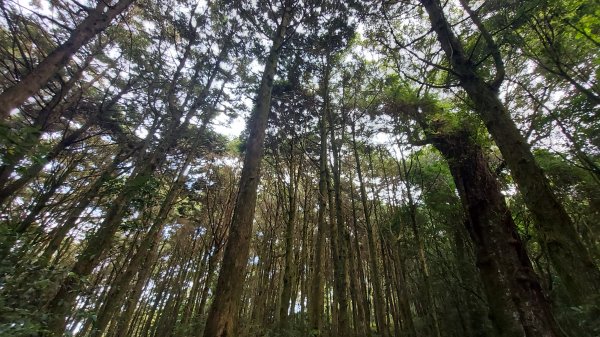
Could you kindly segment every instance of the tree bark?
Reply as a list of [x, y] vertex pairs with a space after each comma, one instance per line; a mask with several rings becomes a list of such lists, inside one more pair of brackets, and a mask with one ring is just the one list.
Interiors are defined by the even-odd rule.
[[[544, 295], [541, 286], [532, 266], [522, 241], [518, 234], [511, 214], [506, 204], [496, 177], [489, 167], [481, 147], [473, 141], [474, 137], [468, 129], [448, 130], [452, 128], [441, 122], [428, 122], [422, 117], [416, 117], [433, 145], [442, 153], [448, 164], [468, 219], [467, 228], [475, 246], [477, 263], [489, 304], [492, 321], [500, 336], [527, 336], [564, 337], [564, 333], [555, 321], [550, 304]], [[421, 111], [427, 111], [428, 107], [422, 106]]]
[[373, 228], [370, 217], [370, 212], [367, 198], [367, 194], [363, 179], [359, 153], [356, 138], [356, 129], [355, 124], [353, 121], [351, 125], [352, 131], [353, 151], [355, 159], [356, 169], [360, 192], [360, 197], [364, 214], [365, 225], [366, 227], [368, 248], [369, 252], [369, 268], [371, 275], [371, 281], [374, 291], [373, 296], [375, 316], [378, 332], [384, 337], [389, 336], [389, 331], [386, 325], [385, 318], [385, 312], [382, 287], [381, 288], [379, 266], [377, 262], [377, 252], [375, 240], [373, 233]]
[[288, 205], [288, 216], [286, 220], [285, 242], [284, 263], [283, 283], [279, 314], [280, 324], [282, 328], [287, 328], [288, 324], [288, 314], [290, 306], [290, 301], [292, 297], [292, 291], [294, 279], [294, 258], [293, 254], [294, 238], [294, 232], [296, 220], [297, 206], [297, 199], [299, 180], [302, 167], [302, 162], [300, 161], [296, 170], [294, 167], [294, 145], [293, 139], [290, 148], [291, 153], [289, 169], [290, 175], [290, 182], [287, 187]]
[[323, 112], [328, 118], [329, 135], [332, 152], [332, 158], [333, 162], [331, 170], [333, 184], [328, 180], [330, 185], [329, 194], [331, 238], [331, 246], [334, 270], [334, 304], [332, 312], [335, 313], [334, 317], [337, 323], [332, 326], [336, 327], [332, 333], [342, 336], [349, 336], [350, 332], [350, 325], [348, 312], [347, 283], [347, 250], [345, 237], [346, 233], [342, 207], [341, 184], [340, 151], [335, 136], [335, 128], [333, 112], [331, 111], [329, 93], [329, 82], [332, 59], [328, 56], [325, 72], [324, 99], [324, 107]]
[[319, 166], [318, 200], [317, 229], [315, 247], [315, 257], [313, 263], [314, 270], [312, 278], [311, 300], [309, 309], [311, 334], [319, 337], [322, 333], [322, 327], [323, 323], [322, 318], [324, 301], [323, 276], [323, 264], [324, 252], [323, 252], [325, 237], [326, 222], [325, 215], [327, 204], [326, 198], [327, 190], [327, 132], [325, 116], [322, 113], [319, 123], [320, 143]]
[[258, 186], [260, 178], [260, 168], [264, 150], [264, 142], [265, 134], [271, 102], [271, 92], [281, 49], [284, 43], [287, 29], [292, 19], [292, 10], [290, 2], [286, 1], [282, 19], [272, 40], [272, 46], [268, 55], [257, 95], [256, 104], [249, 125], [250, 134], [248, 138], [247, 145], [236, 204], [231, 222], [230, 231], [216, 288], [213, 302], [210, 309], [204, 333], [204, 337], [234, 337], [234, 326], [242, 291], [249, 250], [250, 239], [254, 217]]

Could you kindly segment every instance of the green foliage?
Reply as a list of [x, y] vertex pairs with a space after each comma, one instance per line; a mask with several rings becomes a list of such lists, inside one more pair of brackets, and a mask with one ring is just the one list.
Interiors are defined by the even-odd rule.
[[[265, 38], [275, 32], [285, 3], [298, 14], [282, 48], [273, 87], [261, 182], [251, 236], [249, 263], [238, 314], [240, 336], [329, 336], [335, 314], [334, 261], [329, 213], [336, 205], [319, 205], [320, 144], [326, 142], [329, 186], [325, 203], [334, 198], [331, 137], [339, 150], [340, 196], [346, 239], [347, 279], [364, 288], [347, 291], [350, 301], [362, 301], [372, 318], [374, 284], [368, 263], [366, 215], [376, 230], [374, 260], [379, 268], [392, 334], [409, 335], [405, 315], [412, 319], [418, 336], [433, 336], [431, 314], [439, 317], [442, 337], [485, 335], [490, 329], [471, 242], [464, 228], [465, 214], [446, 161], [430, 144], [436, 137], [468, 135], [485, 150], [493, 170], [503, 161], [448, 65], [422, 6], [393, 2], [363, 4], [353, 1], [244, 1], [142, 0], [75, 55], [44, 89], [34, 95], [0, 126], [0, 178], [12, 183], [33, 165], [44, 167], [0, 205], [0, 242], [11, 255], [0, 263], [0, 336], [30, 336], [42, 333], [50, 318], [46, 310], [60, 285], [69, 280], [77, 285], [69, 319], [83, 337], [98, 323], [109, 290], [122, 290], [124, 295], [103, 334], [113, 335], [130, 302], [134, 319], [129, 334], [198, 335], [206, 321], [230, 231], [236, 231], [233, 215], [248, 132], [230, 139], [213, 130], [213, 118], [248, 116], [268, 47]], [[593, 94], [598, 95], [600, 10], [595, 3], [586, 0], [470, 2], [501, 49], [508, 76], [498, 94], [536, 151], [535, 155], [576, 226], [585, 246], [597, 259], [600, 212], [600, 182], [582, 157], [599, 166], [600, 126]], [[0, 33], [1, 89], [20, 79], [72, 31], [93, 1], [36, 0], [39, 12], [26, 11], [26, 1], [3, 3]], [[543, 251], [530, 215], [508, 172], [498, 169], [519, 232], [556, 313], [567, 330], [598, 335], [597, 310], [593, 305], [570, 306], [560, 293], [561, 284]], [[293, 313], [286, 328], [281, 328], [275, 314], [280, 302], [285, 249], [292, 248], [295, 300], [310, 302], [318, 233], [323, 233], [322, 262], [325, 299], [322, 331], [311, 330], [307, 314]], [[489, 80], [495, 74], [489, 47], [457, 2], [447, 2], [443, 7], [477, 74]], [[119, 200], [124, 200], [106, 247], [97, 250], [98, 263], [82, 278], [72, 268], [99, 227]], [[90, 127], [54, 159], [47, 158], [49, 151], [83, 122]], [[365, 211], [360, 202], [351, 134], [354, 133], [368, 199]], [[292, 247], [282, 240], [293, 191], [297, 197]], [[40, 124], [39, 112], [57, 94], [63, 95], [48, 121]], [[48, 243], [64, 228], [69, 231], [49, 257], [43, 255]], [[16, 237], [11, 229], [31, 214], [35, 220], [23, 235]], [[71, 88], [65, 86], [90, 54], [93, 60]], [[321, 139], [318, 122], [324, 112], [331, 113], [326, 139]], [[112, 287], [130, 266], [134, 274], [124, 287]], [[142, 247], [155, 224], [156, 242]], [[97, 191], [87, 191], [101, 177], [106, 177]], [[324, 211], [325, 230], [317, 224], [320, 211]], [[435, 301], [428, 307], [425, 285]], [[144, 255], [136, 264], [130, 262], [137, 253]], [[426, 284], [421, 253], [429, 274]], [[297, 176], [297, 191], [288, 188]], [[402, 291], [406, 292], [406, 305], [400, 303]], [[65, 171], [65, 179], [52, 187]]]

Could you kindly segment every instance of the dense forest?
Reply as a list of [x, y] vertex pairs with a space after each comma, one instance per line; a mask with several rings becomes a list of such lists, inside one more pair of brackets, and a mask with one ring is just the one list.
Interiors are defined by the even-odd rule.
[[600, 337], [600, 4], [593, 0], [318, 0], [0, 0], [0, 336], [153, 337], [349, 336], [412, 337]]

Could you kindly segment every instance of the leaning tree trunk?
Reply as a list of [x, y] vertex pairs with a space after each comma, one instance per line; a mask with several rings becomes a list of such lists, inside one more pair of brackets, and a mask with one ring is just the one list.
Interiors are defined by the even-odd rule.
[[182, 167], [175, 182], [173, 183], [161, 205], [158, 213], [153, 221], [152, 226], [135, 253], [130, 259], [129, 263], [122, 273], [116, 276], [115, 280], [112, 284], [105, 302], [98, 311], [97, 316], [93, 324], [94, 329], [90, 335], [92, 337], [100, 337], [107, 327], [110, 321], [117, 311], [118, 306], [123, 305], [122, 301], [128, 290], [132, 280], [138, 272], [143, 260], [152, 250], [152, 248], [156, 243], [166, 222], [168, 216], [185, 180], [184, 173], [191, 160], [192, 156], [188, 155], [186, 162]]
[[30, 72], [20, 81], [0, 94], [0, 121], [7, 119], [13, 109], [17, 108], [46, 85], [69, 61], [76, 52], [98, 34], [106, 29], [110, 24], [114, 18], [126, 10], [135, 0], [120, 0], [115, 4], [110, 6], [101, 0], [97, 7], [90, 11], [88, 16], [72, 31], [68, 40], [55, 49], [35, 68]]
[[[549, 301], [545, 298], [542, 288], [529, 259], [524, 245], [520, 238], [511, 214], [506, 204], [496, 177], [489, 167], [481, 147], [473, 141], [474, 137], [468, 129], [449, 130], [448, 126], [438, 122], [433, 127], [422, 117], [416, 117], [432, 143], [442, 154], [447, 161], [461, 199], [465, 213], [468, 219], [465, 223], [475, 247], [477, 263], [489, 304], [492, 321], [500, 336], [526, 336], [565, 337], [554, 318]], [[428, 111], [426, 106], [421, 111]]]
[[79, 291], [84, 285], [83, 278], [89, 276], [94, 268], [100, 263], [104, 252], [111, 245], [114, 235], [118, 229], [125, 211], [125, 206], [132, 197], [131, 189], [136, 185], [135, 179], [150, 174], [149, 168], [144, 167], [135, 174], [130, 177], [123, 190], [114, 201], [98, 230], [88, 241], [85, 247], [78, 257], [76, 262], [69, 273], [66, 279], [63, 281], [59, 290], [53, 298], [50, 303], [47, 310], [50, 318], [48, 322], [46, 337], [62, 335], [65, 329], [66, 319], [74, 304]]
[[[91, 53], [67, 82], [63, 84], [50, 100], [36, 115], [32, 125], [33, 131], [26, 134], [21, 142], [27, 146], [18, 147], [13, 151], [6, 154], [3, 159], [3, 164], [0, 168], [0, 189], [4, 187], [14, 172], [18, 164], [38, 146], [42, 138], [42, 134], [51, 124], [55, 122], [55, 116], [60, 115], [60, 111], [63, 111], [74, 104], [76, 100], [72, 99], [77, 95], [73, 92], [66, 96], [81, 79], [84, 75], [84, 71], [89, 67], [95, 55]], [[81, 93], [85, 90], [82, 85]], [[91, 84], [88, 80], [87, 84]], [[64, 102], [60, 104], [64, 100]]]
[[243, 284], [249, 251], [250, 240], [257, 196], [257, 190], [260, 178], [260, 166], [263, 155], [265, 134], [271, 102], [271, 92], [281, 49], [284, 43], [287, 29], [292, 19], [292, 11], [289, 2], [286, 2], [283, 17], [273, 38], [272, 46], [268, 55], [257, 95], [256, 105], [249, 124], [250, 134], [248, 138], [245, 157], [239, 185], [239, 190], [231, 224], [228, 242], [224, 252], [222, 266], [215, 291], [214, 299], [209, 312], [204, 333], [204, 337], [222, 337], [234, 335], [234, 325], [237, 314], [239, 302], [243, 288]]
[[571, 220], [562, 205], [554, 194], [544, 173], [537, 163], [526, 140], [521, 134], [506, 108], [499, 98], [498, 89], [503, 78], [503, 67], [498, 48], [475, 14], [469, 10], [470, 16], [481, 31], [486, 42], [492, 53], [497, 69], [497, 75], [493, 82], [487, 83], [476, 71], [476, 66], [465, 52], [462, 44], [453, 32], [449, 23], [444, 15], [442, 7], [438, 0], [420, 0], [428, 13], [432, 27], [435, 32], [442, 47], [450, 62], [453, 72], [459, 79], [461, 85], [467, 93], [474, 105], [474, 109], [486, 126], [501, 152], [521, 193], [528, 208], [534, 217], [540, 240], [572, 300], [576, 303], [586, 303], [592, 298], [588, 295], [600, 292], [600, 271], [594, 263], [582, 242]]
[[[168, 128], [164, 142], [150, 153], [140, 157], [138, 166], [127, 180], [124, 186], [107, 211], [106, 215], [98, 230], [91, 236], [72, 268], [48, 306], [49, 317], [47, 331], [47, 336], [57, 336], [64, 332], [67, 315], [73, 307], [79, 291], [83, 285], [82, 279], [88, 276], [101, 261], [105, 252], [110, 246], [122, 220], [125, 215], [127, 205], [134, 196], [139, 186], [141, 179], [150, 179], [156, 170], [166, 158], [168, 152], [176, 143], [179, 128], [175, 120]], [[188, 119], [182, 124], [187, 126]]]

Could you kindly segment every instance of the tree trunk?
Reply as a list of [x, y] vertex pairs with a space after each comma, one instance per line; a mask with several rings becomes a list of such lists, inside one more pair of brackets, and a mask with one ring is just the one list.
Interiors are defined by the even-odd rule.
[[180, 172], [178, 177], [167, 194], [153, 223], [149, 231], [136, 252], [130, 260], [129, 264], [124, 272], [120, 273], [112, 284], [107, 296], [106, 301], [99, 311], [96, 319], [94, 323], [94, 329], [91, 335], [93, 337], [100, 337], [115, 313], [118, 306], [122, 304], [122, 300], [128, 291], [128, 286], [133, 278], [138, 272], [142, 261], [153, 249], [157, 242], [168, 215], [177, 196], [185, 180], [184, 172], [189, 163], [192, 156], [190, 154], [187, 160]]
[[148, 280], [153, 270], [158, 268], [154, 266], [157, 259], [160, 254], [158, 242], [155, 242], [142, 261], [135, 284], [124, 303], [124, 310], [117, 323], [116, 324], [116, 331], [114, 335], [116, 337], [125, 337], [130, 335], [128, 331], [132, 331], [133, 324], [132, 324], [133, 315], [139, 300], [142, 294], [144, 286]]
[[[350, 194], [352, 209], [352, 222], [354, 234], [354, 239], [353, 241], [354, 247], [350, 247], [350, 254], [353, 255], [352, 250], [356, 251], [355, 257], [352, 259], [354, 268], [351, 265], [351, 269], [355, 269], [352, 273], [356, 279], [355, 285], [350, 288], [356, 287], [356, 291], [355, 306], [357, 311], [355, 315], [357, 319], [355, 323], [355, 331], [358, 331], [357, 336], [369, 336], [373, 333], [370, 328], [370, 313], [368, 309], [368, 298], [366, 290], [365, 280], [363, 268], [363, 261], [359, 241], [360, 234], [359, 236], [357, 221], [358, 216], [354, 193], [354, 187], [351, 183]], [[354, 180], [352, 176], [351, 181]]]
[[327, 189], [327, 133], [325, 116], [322, 114], [319, 121], [320, 143], [319, 166], [318, 203], [316, 243], [315, 244], [315, 252], [313, 264], [314, 270], [312, 278], [312, 284], [309, 313], [310, 313], [310, 328], [316, 337], [322, 335], [322, 327], [323, 323], [322, 318], [324, 301], [323, 276], [323, 262], [324, 254], [323, 252], [325, 237], [326, 222], [325, 215], [327, 203], [326, 199]]
[[350, 332], [348, 309], [347, 286], [347, 270], [346, 266], [347, 252], [345, 237], [346, 232], [343, 214], [341, 192], [341, 178], [340, 157], [339, 148], [335, 136], [335, 127], [333, 113], [329, 104], [330, 100], [329, 95], [329, 81], [331, 66], [331, 57], [328, 57], [325, 73], [324, 107], [323, 112], [327, 116], [329, 124], [329, 132], [333, 163], [331, 173], [333, 180], [329, 193], [330, 216], [331, 238], [332, 255], [334, 267], [334, 304], [332, 312], [335, 313], [336, 322], [333, 326], [338, 328], [331, 333], [341, 336], [349, 336]]
[[273, 43], [266, 61], [259, 89], [257, 95], [256, 104], [249, 125], [250, 134], [248, 138], [247, 145], [236, 204], [231, 223], [229, 236], [223, 259], [213, 302], [210, 309], [204, 333], [204, 337], [234, 337], [234, 326], [237, 315], [239, 301], [241, 296], [249, 252], [249, 247], [257, 196], [257, 189], [260, 178], [260, 166], [263, 155], [265, 134], [271, 102], [271, 92], [281, 49], [284, 43], [287, 29], [292, 19], [292, 5], [286, 2], [283, 16], [273, 39]]
[[286, 220], [285, 243], [284, 262], [283, 285], [280, 303], [280, 310], [279, 314], [280, 324], [282, 328], [287, 328], [288, 324], [288, 315], [294, 279], [294, 258], [293, 254], [294, 238], [294, 233], [297, 209], [297, 199], [299, 180], [302, 167], [301, 160], [298, 166], [297, 173], [294, 167], [293, 142], [290, 148], [291, 154], [289, 167], [290, 171], [290, 182], [287, 189], [288, 201], [288, 216]]
[[500, 336], [526, 336], [563, 337], [564, 335], [554, 319], [550, 304], [546, 299], [523, 244], [518, 234], [511, 214], [506, 204], [496, 177], [487, 164], [483, 151], [473, 140], [474, 136], [466, 129], [448, 131], [449, 126], [440, 126], [438, 122], [431, 130], [422, 118], [417, 117], [429, 139], [442, 154], [448, 163], [467, 216], [467, 229], [475, 245], [477, 262], [489, 303], [492, 320]]
[[384, 337], [389, 336], [389, 331], [386, 325], [385, 318], [385, 312], [382, 287], [381, 288], [379, 266], [377, 262], [377, 250], [370, 216], [370, 212], [367, 198], [367, 194], [363, 179], [362, 172], [356, 139], [355, 123], [353, 121], [351, 125], [352, 131], [353, 151], [355, 160], [357, 176], [360, 189], [360, 196], [363, 210], [367, 236], [367, 240], [369, 252], [369, 269], [371, 273], [371, 281], [374, 291], [373, 296], [376, 324], [380, 334]]
[[[59, 104], [72, 89], [75, 85], [83, 76], [84, 72], [93, 60], [94, 54], [90, 54], [83, 63], [65, 84], [56, 92], [52, 98], [37, 114], [32, 126], [33, 130], [25, 135], [21, 143], [26, 146], [18, 146], [13, 152], [7, 153], [3, 159], [3, 164], [0, 168], [0, 190], [4, 187], [9, 180], [15, 169], [18, 164], [39, 145], [42, 135], [49, 125], [55, 122], [51, 116], [58, 115], [57, 111], [60, 105], [60, 110], [63, 111], [67, 108], [75, 104], [75, 100], [69, 97], [75, 96], [74, 92], [66, 98], [63, 104]], [[85, 91], [82, 87], [81, 92]], [[87, 82], [88, 85], [92, 82]]]
[[[456, 228], [454, 238], [456, 262], [461, 283], [465, 285], [465, 288], [462, 292], [463, 307], [466, 306], [467, 321], [466, 330], [469, 336], [478, 337], [485, 337], [489, 335], [488, 329], [486, 329], [486, 320], [483, 318], [490, 316], [482, 305], [484, 301], [479, 300], [477, 295], [479, 287], [477, 285], [481, 282], [473, 272], [475, 271], [470, 262], [470, 256], [468, 256], [463, 238], [468, 234], [455, 223]], [[469, 227], [467, 223], [465, 227]], [[466, 288], [471, 286], [471, 289]]]
[[42, 266], [47, 266], [50, 262], [52, 255], [58, 251], [64, 239], [70, 230], [76, 226], [77, 222], [81, 215], [94, 199], [97, 195], [104, 183], [113, 175], [119, 164], [123, 159], [120, 154], [117, 154], [111, 164], [103, 170], [97, 179], [92, 182], [90, 186], [75, 204], [61, 220], [62, 224], [53, 229], [48, 235], [50, 239], [39, 260]]
[[47, 163], [52, 161], [58, 157], [65, 149], [74, 143], [91, 127], [91, 123], [86, 123], [76, 130], [72, 132], [65, 137], [51, 149], [44, 159], [36, 162], [29, 166], [21, 176], [21, 177], [12, 182], [6, 184], [0, 191], [0, 205], [4, 204], [7, 200], [11, 196], [22, 188], [39, 174]]
[[427, 317], [428, 315], [430, 319], [428, 326], [429, 333], [438, 337], [441, 337], [441, 333], [439, 325], [439, 321], [432, 288], [428, 263], [425, 254], [425, 247], [421, 235], [417, 221], [417, 209], [409, 179], [410, 171], [406, 164], [406, 161], [402, 152], [400, 152], [401, 156], [401, 165], [397, 162], [398, 168], [404, 177], [404, 183], [406, 191], [406, 196], [408, 200], [408, 210], [411, 228], [413, 233], [418, 252], [418, 263], [423, 282], [422, 286], [425, 292]]

